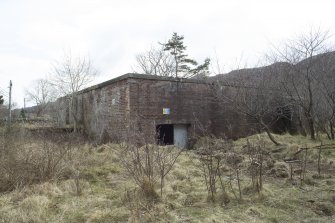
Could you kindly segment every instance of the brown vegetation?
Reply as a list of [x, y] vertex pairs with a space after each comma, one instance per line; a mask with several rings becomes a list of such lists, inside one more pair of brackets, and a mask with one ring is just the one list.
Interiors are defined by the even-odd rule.
[[[196, 150], [182, 151], [172, 147], [162, 147], [148, 144], [141, 147], [128, 144], [105, 144], [98, 146], [86, 144], [84, 139], [72, 133], [54, 133], [38, 130], [33, 133], [21, 128], [12, 128], [12, 141], [5, 140], [8, 144], [2, 144], [2, 149], [11, 148], [11, 153], [2, 152], [1, 172], [3, 177], [1, 181], [0, 210], [0, 222], [186, 222], [217, 222], [228, 221], [251, 222], [273, 222], [313, 220], [317, 222], [330, 222], [335, 215], [334, 204], [334, 150], [324, 147], [320, 156], [317, 143], [300, 136], [274, 135], [282, 142], [282, 146], [274, 146], [264, 134], [253, 136], [233, 142], [209, 137], [201, 138], [196, 144]], [[295, 156], [302, 146], [308, 149], [303, 185], [300, 176], [302, 169], [300, 164], [292, 164], [292, 177], [290, 177], [290, 165], [284, 161]], [[295, 158], [303, 160], [305, 152], [300, 152]], [[323, 144], [331, 144], [325, 138]], [[171, 156], [163, 162], [161, 158]]]
[[31, 184], [49, 181], [54, 181], [71, 178], [74, 172], [75, 166], [77, 161], [75, 153], [78, 153], [78, 149], [81, 145], [80, 141], [82, 136], [71, 133], [54, 133], [48, 127], [47, 131], [31, 131], [27, 129], [16, 126], [12, 126], [11, 129], [3, 130], [0, 139], [1, 150], [0, 152], [1, 156], [0, 169], [1, 176], [0, 183], [0, 189], [2, 192], [22, 188]]

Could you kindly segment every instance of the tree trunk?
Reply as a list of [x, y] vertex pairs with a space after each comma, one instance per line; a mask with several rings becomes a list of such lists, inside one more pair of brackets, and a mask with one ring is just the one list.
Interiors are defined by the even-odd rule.
[[231, 188], [233, 194], [236, 200], [237, 199], [238, 199], [232, 184], [232, 180], [233, 178], [231, 170], [232, 171], [231, 169], [230, 171], [230, 177], [229, 184]]
[[331, 140], [332, 139], [330, 133], [331, 132], [328, 132], [326, 128], [323, 130], [326, 134], [328, 139]]
[[309, 116], [308, 119], [309, 128], [312, 141], [313, 140], [315, 140], [315, 133], [314, 122], [313, 118]]
[[163, 197], [163, 193], [164, 179], [164, 175], [165, 174], [161, 173], [160, 187], [160, 191], [161, 197]]
[[259, 191], [262, 190], [263, 184], [263, 177], [262, 179], [263, 171], [263, 156], [262, 151], [260, 155], [260, 159], [259, 174]]
[[74, 119], [73, 132], [75, 132], [76, 134], [77, 130], [77, 122], [75, 118], [76, 117], [73, 117]]
[[306, 171], [307, 161], [307, 148], [303, 149], [305, 150], [304, 159], [302, 164], [301, 179], [301, 186], [302, 186], [305, 180]]
[[178, 78], [178, 60], [176, 54], [174, 58], [175, 60], [176, 65], [175, 63], [176, 66], [175, 69], [175, 78]]
[[333, 123], [334, 122], [330, 121], [330, 131], [331, 139], [334, 140], [335, 138], [334, 128]]
[[269, 130], [270, 129], [266, 129], [266, 132], [268, 136], [273, 143], [278, 146], [278, 145], [282, 145], [278, 142], [277, 142]]
[[306, 131], [303, 124], [303, 123], [301, 115], [302, 116], [300, 109], [302, 108], [299, 108], [299, 116], [298, 121], [299, 119], [299, 124], [300, 130], [299, 131], [301, 135], [306, 136], [306, 134], [307, 136]]
[[[307, 117], [310, 131], [311, 139], [314, 140], [315, 140], [315, 129], [313, 115], [314, 114], [313, 109], [314, 108], [313, 95], [311, 83], [311, 79], [309, 75], [310, 75], [310, 71], [311, 70], [307, 69], [307, 76], [308, 86], [309, 98], [309, 102], [308, 109], [306, 113], [307, 113]], [[308, 59], [311, 60], [311, 57]]]
[[274, 144], [278, 146], [278, 145], [282, 145], [278, 142], [277, 142], [271, 133], [270, 130], [266, 124], [261, 120], [260, 123], [262, 125], [266, 132], [269, 138]]
[[240, 182], [239, 171], [238, 167], [236, 170], [237, 184], [238, 182], [239, 196], [240, 200], [242, 200], [242, 194]]
[[73, 132], [77, 132], [78, 123], [77, 116], [78, 118], [77, 114], [78, 116], [77, 111], [77, 103], [76, 99], [77, 101], [76, 95], [73, 94], [71, 98], [71, 112], [73, 120]]
[[321, 144], [318, 152], [318, 164], [317, 162], [318, 168], [318, 176], [322, 175], [321, 174], [321, 165], [320, 167], [321, 161], [321, 152], [322, 146]]

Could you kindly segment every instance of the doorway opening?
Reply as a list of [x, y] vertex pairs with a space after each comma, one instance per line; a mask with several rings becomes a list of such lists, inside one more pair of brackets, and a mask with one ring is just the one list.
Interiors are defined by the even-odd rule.
[[163, 125], [158, 125], [156, 126], [157, 140], [157, 144], [162, 145], [173, 145], [174, 143], [174, 129], [172, 124], [161, 124]]
[[188, 140], [188, 132], [187, 130], [189, 125], [185, 124], [161, 124], [156, 126], [156, 136], [157, 144], [160, 145], [174, 145], [181, 148], [187, 148]]

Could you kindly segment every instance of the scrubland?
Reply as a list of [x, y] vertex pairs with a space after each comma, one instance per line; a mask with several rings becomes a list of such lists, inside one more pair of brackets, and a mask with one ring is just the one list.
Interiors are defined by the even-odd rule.
[[[221, 177], [225, 190], [218, 186], [214, 199], [210, 199], [199, 155], [196, 150], [186, 150], [180, 153], [170, 172], [166, 176], [161, 196], [158, 184], [153, 186], [153, 191], [146, 192], [141, 189], [127, 170], [120, 156], [122, 147], [118, 144], [94, 145], [78, 134], [42, 132], [16, 128], [11, 136], [2, 131], [1, 147], [0, 214], [0, 222], [200, 222], [335, 222], [335, 151], [331, 149], [323, 150], [321, 154], [321, 174], [317, 172], [318, 149], [309, 150], [307, 154], [305, 179], [301, 182], [301, 165], [293, 165], [293, 178], [290, 177], [290, 166], [282, 160], [294, 155], [296, 151], [303, 147], [312, 147], [320, 145], [320, 141], [312, 141], [302, 136], [274, 135], [283, 144], [275, 147], [264, 134], [255, 135], [232, 142], [232, 149], [244, 157], [239, 167], [240, 175], [241, 199], [238, 195], [237, 180], [227, 169]], [[261, 190], [255, 190], [248, 170], [249, 162], [248, 156], [243, 153], [243, 148], [250, 143], [256, 144], [261, 142], [268, 153], [263, 172], [263, 186]], [[322, 144], [333, 144], [331, 141], [323, 140]]]

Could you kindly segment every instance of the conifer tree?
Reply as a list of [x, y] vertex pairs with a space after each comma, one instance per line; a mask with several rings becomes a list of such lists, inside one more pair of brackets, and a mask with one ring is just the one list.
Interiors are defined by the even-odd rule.
[[188, 58], [188, 56], [185, 52], [187, 47], [185, 46], [183, 41], [185, 37], [179, 35], [175, 32], [172, 37], [167, 43], [163, 44], [164, 48], [163, 50], [165, 51], [169, 51], [172, 56], [173, 56], [175, 63], [175, 69], [174, 76], [177, 77], [181, 77], [185, 78], [192, 77], [199, 75], [208, 75], [208, 68], [210, 63], [210, 59], [206, 58], [203, 64], [199, 65], [198, 64], [195, 60]]

